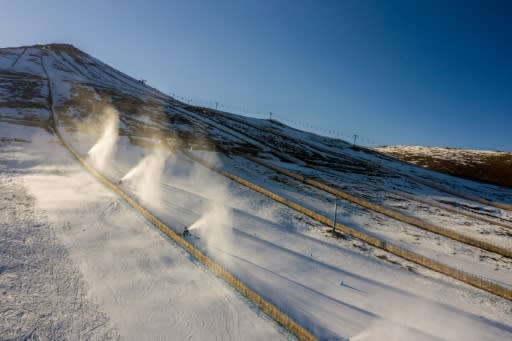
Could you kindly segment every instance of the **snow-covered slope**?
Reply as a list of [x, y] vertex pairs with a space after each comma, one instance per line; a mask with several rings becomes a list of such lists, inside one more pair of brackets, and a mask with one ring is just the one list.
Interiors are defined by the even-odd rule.
[[132, 340], [193, 339], [197, 340], [284, 339], [277, 327], [258, 316], [247, 303], [197, 264], [181, 249], [166, 240], [151, 226], [80, 167], [53, 136], [34, 128], [0, 123], [0, 135], [5, 138], [0, 145], [2, 173], [0, 177], [2, 213], [1, 240], [3, 265], [0, 280], [4, 293], [1, 308], [0, 339], [98, 340], [122, 338]]
[[[46, 229], [59, 238], [49, 249], [64, 249], [71, 265], [57, 281], [76, 277], [92, 308], [81, 314], [81, 324], [96, 315], [105, 322], [94, 336], [140, 339], [143, 335], [173, 339], [272, 339], [291, 336], [269, 321], [266, 316], [160, 234], [119, 199], [95, 182], [64, 150], [53, 133], [54, 123], [69, 144], [105, 175], [179, 233], [190, 226], [191, 243], [319, 338], [388, 339], [506, 339], [512, 336], [512, 302], [445, 276], [347, 235], [334, 237], [325, 225], [194, 162], [188, 155], [208, 160], [217, 167], [332, 220], [336, 200], [336, 221], [356, 230], [512, 290], [512, 259], [430, 232], [329, 193], [260, 164], [260, 160], [340, 189], [351, 195], [460, 234], [511, 250], [512, 242], [512, 190], [432, 172], [347, 143], [290, 128], [278, 122], [250, 118], [184, 104], [116, 70], [68, 44], [0, 49], [0, 147], [4, 160], [0, 169], [1, 179], [28, 198], [31, 221], [47, 220]], [[14, 260], [0, 275], [0, 281], [11, 276], [25, 276]], [[3, 329], [10, 337], [25, 336], [13, 321], [4, 319]], [[38, 319], [30, 317], [30, 329], [47, 336], [48, 328]], [[5, 285], [8, 293], [25, 301], [32, 298]], [[72, 339], [77, 330], [61, 328], [61, 332]], [[26, 231], [16, 235], [11, 245], [22, 242]], [[5, 260], [13, 255], [8, 247], [1, 252]], [[13, 220], [6, 220], [7, 233], [12, 230]], [[0, 308], [2, 318], [13, 312]], [[76, 307], [72, 304], [67, 309], [71, 315]], [[24, 312], [22, 305], [12, 310]], [[34, 291], [48, 290], [41, 286]]]

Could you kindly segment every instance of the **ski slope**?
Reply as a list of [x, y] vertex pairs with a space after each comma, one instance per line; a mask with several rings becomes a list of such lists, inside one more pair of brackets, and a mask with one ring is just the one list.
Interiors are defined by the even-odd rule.
[[[25, 234], [4, 244], [4, 248], [15, 248], [20, 239], [29, 237], [32, 230], [37, 230], [41, 221], [46, 221], [48, 232], [56, 235], [57, 239], [40, 246], [45, 252], [61, 256], [64, 264], [71, 263], [72, 281], [79, 281], [80, 285], [68, 289], [69, 281], [63, 274], [46, 283], [30, 283], [30, 293], [18, 293], [16, 305], [24, 305], [23, 299], [31, 304], [31, 308], [53, 315], [54, 311], [43, 304], [54, 307], [74, 294], [67, 289], [79, 290], [81, 296], [68, 304], [60, 314], [79, 314], [74, 328], [65, 328], [59, 325], [66, 317], [52, 317], [54, 326], [63, 339], [76, 339], [88, 337], [102, 339], [116, 335], [128, 340], [155, 339], [216, 339], [229, 340], [252, 339], [286, 339], [279, 328], [252, 308], [248, 303], [205, 269], [192, 260], [188, 254], [166, 239], [153, 227], [80, 167], [54, 137], [39, 129], [0, 123], [0, 137], [9, 139], [1, 144], [2, 162], [1, 182], [23, 188], [12, 191], [14, 197], [24, 192], [27, 197], [21, 204], [30, 208]], [[38, 328], [37, 316], [30, 316], [21, 325], [33, 325], [36, 330], [31, 336], [52, 338], [52, 325]], [[31, 295], [37, 295], [39, 290], [49, 295], [38, 304], [31, 302]], [[3, 336], [19, 336], [2, 323]], [[81, 323], [86, 326], [91, 323], [98, 330], [78, 329]], [[42, 282], [53, 274], [37, 274]], [[1, 276], [13, 275], [13, 271], [6, 270]], [[0, 308], [3, 318], [10, 312]], [[103, 323], [108, 323], [110, 330], [106, 330]], [[76, 308], [71, 304], [79, 304], [85, 306]], [[47, 271], [61, 271], [50, 267]], [[10, 198], [3, 197], [4, 205]], [[58, 289], [52, 293], [52, 285]], [[61, 286], [68, 291], [61, 292]]]
[[[249, 155], [342, 189], [361, 198], [506, 248], [512, 248], [512, 237], [506, 228], [491, 222], [512, 223], [512, 211], [479, 203], [437, 190], [415, 180], [421, 178], [493, 201], [512, 204], [512, 190], [435, 173], [376, 154], [352, 148], [349, 144], [293, 129], [272, 121], [251, 119], [182, 104], [66, 44], [0, 50], [0, 122], [2, 138], [2, 181], [13, 182], [34, 200], [32, 221], [48, 220], [47, 229], [58, 237], [52, 248], [62, 248], [90, 308], [81, 315], [85, 325], [92, 315], [105, 322], [91, 332], [96, 338], [159, 339], [275, 339], [292, 337], [167, 238], [80, 167], [52, 134], [52, 110], [65, 140], [101, 172], [178, 233], [189, 226], [191, 243], [320, 339], [389, 340], [423, 339], [428, 340], [509, 339], [512, 335], [512, 302], [444, 276], [350, 237], [332, 238], [330, 228], [212, 171], [187, 157], [183, 150], [210, 161], [218, 167], [328, 217], [333, 215], [334, 196], [278, 173], [251, 160]], [[338, 198], [337, 221], [446, 264], [512, 289], [512, 261], [507, 258], [425, 231]], [[400, 196], [400, 192], [438, 203], [457, 205], [458, 209], [476, 214], [476, 218]], [[108, 152], [100, 162], [90, 151], [112, 129]], [[46, 336], [48, 328], [33, 318], [31, 323]], [[62, 328], [61, 332], [73, 339], [78, 330]], [[107, 117], [113, 111], [118, 116], [110, 129]], [[28, 127], [26, 123], [47, 125], [48, 129]], [[15, 334], [15, 329], [7, 323], [4, 330]], [[18, 85], [15, 93], [12, 89], [13, 80]], [[491, 220], [478, 220], [479, 214]]]

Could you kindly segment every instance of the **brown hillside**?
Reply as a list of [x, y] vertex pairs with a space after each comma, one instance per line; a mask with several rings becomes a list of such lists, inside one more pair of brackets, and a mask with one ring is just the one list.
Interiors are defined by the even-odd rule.
[[404, 161], [410, 162], [425, 167], [441, 172], [460, 177], [499, 185], [508, 187], [512, 187], [512, 153], [502, 152], [469, 150], [448, 148], [426, 147], [400, 146], [390, 146], [375, 148], [379, 151]]

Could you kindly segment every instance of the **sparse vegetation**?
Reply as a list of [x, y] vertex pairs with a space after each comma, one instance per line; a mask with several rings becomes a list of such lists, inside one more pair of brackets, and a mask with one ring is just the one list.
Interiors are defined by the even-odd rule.
[[495, 184], [508, 187], [512, 187], [512, 153], [502, 152], [486, 152], [480, 151], [448, 148], [408, 147], [399, 147], [388, 147], [376, 148], [381, 152], [385, 153], [401, 160], [409, 162], [441, 172], [468, 179]]

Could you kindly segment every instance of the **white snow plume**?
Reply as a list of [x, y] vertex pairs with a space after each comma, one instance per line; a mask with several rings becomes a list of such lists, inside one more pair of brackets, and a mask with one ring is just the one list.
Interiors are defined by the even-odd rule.
[[231, 226], [232, 221], [231, 210], [221, 202], [212, 201], [208, 204], [203, 211], [201, 217], [189, 227], [189, 230], [201, 229], [201, 235], [205, 237], [209, 243], [215, 244], [217, 246], [225, 246], [229, 243], [231, 236]]
[[230, 209], [221, 202], [216, 202], [214, 201], [205, 206], [201, 218], [191, 225], [188, 229], [194, 234], [196, 229], [198, 235], [212, 248], [220, 250], [221, 252], [218, 257], [222, 259], [225, 265], [231, 262], [231, 258], [228, 256], [231, 252], [233, 247], [232, 228], [232, 214]]
[[[231, 249], [232, 243], [232, 238], [231, 238], [233, 222], [232, 212], [229, 203], [233, 200], [228, 190], [227, 183], [216, 177], [212, 177], [211, 175], [203, 166], [196, 164], [187, 180], [188, 184], [192, 186], [195, 192], [199, 194], [207, 200], [201, 206], [201, 217], [189, 227], [189, 231], [197, 230], [201, 237], [206, 239], [207, 243], [214, 247], [227, 252]], [[215, 163], [210, 160], [209, 162]]]
[[134, 189], [141, 201], [143, 203], [153, 208], [158, 207], [161, 203], [161, 191], [160, 184], [163, 171], [164, 171], [165, 163], [168, 153], [164, 146], [160, 143], [157, 143], [150, 154], [146, 156], [121, 179], [121, 182], [125, 183], [125, 182], [134, 187]]
[[119, 116], [117, 110], [111, 106], [107, 106], [102, 112], [106, 119], [103, 128], [103, 133], [98, 141], [88, 152], [89, 158], [93, 164], [100, 172], [104, 170], [109, 160], [114, 153], [117, 140], [118, 140], [118, 128]]

